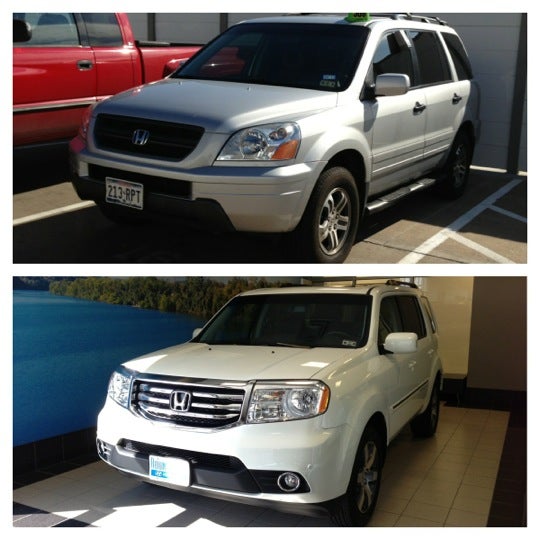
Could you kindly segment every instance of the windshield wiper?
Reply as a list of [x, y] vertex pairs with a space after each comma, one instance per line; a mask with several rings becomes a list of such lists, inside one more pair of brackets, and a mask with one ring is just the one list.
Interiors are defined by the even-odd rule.
[[303, 348], [308, 349], [312, 348], [312, 346], [303, 344], [296, 344], [288, 343], [279, 342], [275, 343], [276, 346], [280, 346], [294, 348]]

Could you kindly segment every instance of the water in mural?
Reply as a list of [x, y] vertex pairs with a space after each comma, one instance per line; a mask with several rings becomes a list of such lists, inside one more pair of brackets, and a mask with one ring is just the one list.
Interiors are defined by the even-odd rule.
[[193, 329], [202, 325], [203, 321], [187, 316], [55, 296], [43, 291], [14, 291], [13, 304], [13, 446], [95, 426], [97, 415], [104, 401], [109, 377], [113, 369], [122, 362], [154, 350], [189, 340]]

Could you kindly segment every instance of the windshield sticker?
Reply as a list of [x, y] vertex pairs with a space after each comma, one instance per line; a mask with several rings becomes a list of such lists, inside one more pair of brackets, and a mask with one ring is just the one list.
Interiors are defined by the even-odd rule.
[[319, 84], [321, 87], [331, 88], [335, 88], [336, 86], [340, 86], [339, 85], [335, 80], [322, 79]]

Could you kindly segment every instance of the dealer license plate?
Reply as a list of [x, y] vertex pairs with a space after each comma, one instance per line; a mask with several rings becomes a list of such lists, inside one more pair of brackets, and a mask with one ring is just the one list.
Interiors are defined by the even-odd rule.
[[106, 177], [105, 181], [106, 193], [106, 202], [120, 205], [141, 210], [143, 209], [143, 195], [144, 189], [143, 184], [128, 181], [109, 177]]
[[188, 461], [181, 459], [149, 455], [149, 477], [158, 480], [181, 486], [190, 486], [190, 465]]

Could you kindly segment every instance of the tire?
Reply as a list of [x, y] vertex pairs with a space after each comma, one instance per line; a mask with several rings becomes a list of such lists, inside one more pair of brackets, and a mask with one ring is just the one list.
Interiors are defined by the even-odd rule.
[[344, 261], [351, 249], [356, 237], [360, 215], [358, 190], [353, 175], [343, 167], [337, 166], [323, 171], [316, 184], [301, 222], [293, 235], [294, 243], [302, 256], [310, 262], [329, 263], [340, 263]]
[[439, 194], [445, 198], [452, 200], [460, 197], [465, 191], [468, 181], [470, 166], [472, 160], [473, 146], [470, 138], [464, 131], [460, 131], [456, 136], [448, 157], [442, 171], [438, 186]]
[[346, 494], [336, 501], [335, 507], [331, 510], [331, 519], [337, 526], [365, 526], [369, 521], [376, 506], [380, 487], [382, 469], [384, 458], [383, 440], [379, 432], [372, 426], [368, 425], [361, 438], [353, 467], [349, 484]]
[[437, 378], [434, 384], [428, 405], [423, 413], [414, 418], [410, 423], [411, 429], [414, 435], [420, 437], [432, 437], [436, 432], [439, 417], [440, 401], [439, 378]]

